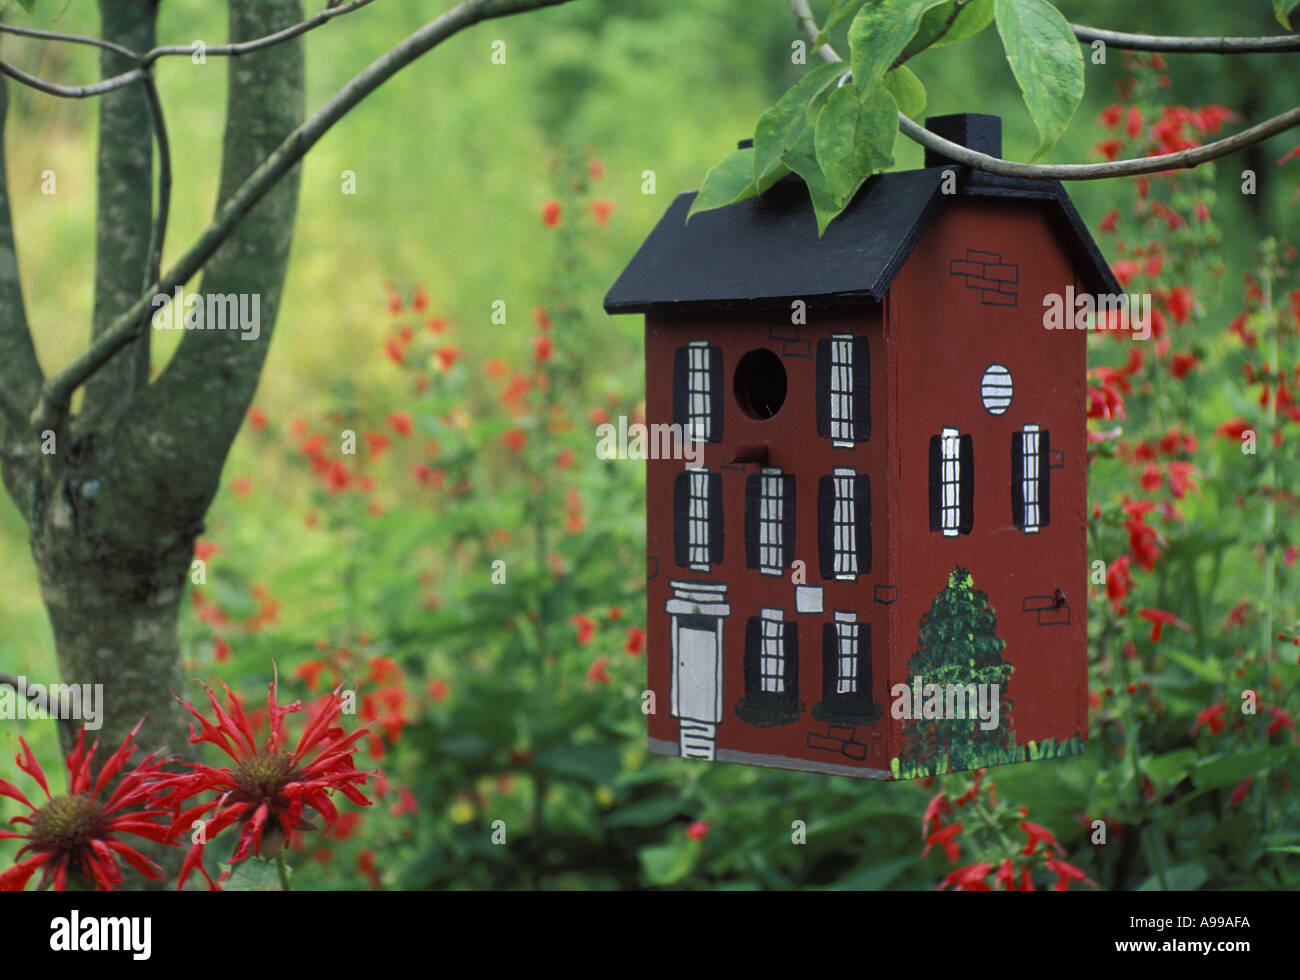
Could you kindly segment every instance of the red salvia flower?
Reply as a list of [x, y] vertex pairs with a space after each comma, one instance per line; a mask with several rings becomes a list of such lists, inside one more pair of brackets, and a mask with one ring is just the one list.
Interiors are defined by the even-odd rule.
[[1033, 855], [1041, 842], [1044, 846], [1045, 850], [1056, 849], [1058, 853], [1064, 853], [1052, 832], [1038, 824], [1027, 821], [1020, 821], [1019, 826], [1029, 839], [1021, 854], [1026, 856]]
[[921, 858], [927, 856], [932, 846], [937, 844], [942, 846], [950, 863], [956, 863], [960, 855], [960, 849], [955, 839], [962, 831], [963, 825], [960, 821], [932, 832], [927, 839], [921, 854]]
[[1070, 881], [1075, 880], [1084, 882], [1095, 888], [1099, 885], [1087, 878], [1086, 874], [1081, 870], [1060, 859], [1049, 857], [1046, 861], [1047, 868], [1058, 876], [1053, 886], [1054, 890], [1063, 891], [1067, 890]]
[[957, 890], [980, 891], [992, 891], [990, 887], [984, 880], [994, 867], [991, 862], [982, 862], [956, 869], [948, 875], [937, 890], [952, 886]]
[[1146, 619], [1153, 624], [1150, 637], [1152, 643], [1158, 643], [1166, 625], [1172, 625], [1189, 632], [1192, 628], [1186, 623], [1167, 611], [1154, 608], [1145, 608], [1138, 611], [1138, 615], [1142, 618]]
[[0, 839], [26, 840], [17, 855], [18, 863], [0, 875], [0, 891], [22, 891], [37, 870], [43, 870], [39, 888], [51, 881], [55, 890], [66, 890], [69, 872], [99, 890], [115, 890], [122, 881], [119, 857], [148, 878], [162, 880], [161, 870], [144, 855], [118, 838], [127, 834], [160, 843], [168, 843], [170, 835], [168, 824], [157, 819], [168, 815], [166, 810], [153, 808], [153, 793], [163, 775], [153, 753], [124, 775], [110, 794], [106, 792], [110, 782], [123, 770], [137, 749], [132, 743], [144, 720], [135, 726], [100, 769], [97, 778], [92, 778], [92, 763], [99, 744], [97, 740], [86, 750], [84, 728], [79, 732], [75, 747], [65, 760], [68, 772], [68, 793], [52, 797], [44, 771], [23, 738], [19, 737], [21, 752], [16, 758], [17, 766], [38, 784], [47, 797], [44, 805], [36, 806], [14, 785], [0, 778], [0, 794], [28, 808], [31, 814], [15, 816], [9, 823], [27, 825], [27, 834], [0, 829]]
[[703, 840], [708, 834], [711, 828], [710, 822], [701, 820], [695, 820], [686, 829], [686, 836], [693, 840]]
[[638, 656], [645, 650], [646, 637], [646, 633], [643, 628], [636, 626], [632, 626], [628, 628], [627, 639], [624, 649], [628, 653], [633, 656]]
[[[178, 878], [178, 890], [196, 868], [216, 891], [220, 881], [214, 882], [202, 865], [205, 847], [223, 831], [238, 823], [240, 834], [231, 865], [253, 854], [269, 859], [277, 855], [290, 834], [297, 829], [315, 829], [304, 818], [304, 807], [310, 807], [324, 819], [327, 831], [339, 816], [330, 796], [336, 790], [358, 805], [369, 806], [371, 802], [359, 789], [369, 777], [354, 767], [355, 744], [370, 732], [366, 727], [349, 733], [334, 723], [342, 711], [341, 687], [319, 699], [309, 712], [296, 746], [291, 749], [285, 723], [286, 715], [304, 710], [300, 701], [282, 707], [278, 702], [278, 673], [269, 685], [266, 714], [269, 732], [260, 746], [242, 704], [226, 684], [227, 707], [223, 709], [213, 691], [206, 692], [217, 721], [214, 725], [190, 703], [176, 699], [201, 725], [198, 735], [190, 725], [190, 743], [210, 742], [227, 755], [232, 764], [217, 769], [200, 763], [190, 763], [191, 772], [168, 779], [164, 800], [173, 807], [173, 833], [189, 833], [195, 821], [204, 820], [203, 835], [188, 851]], [[213, 797], [181, 810], [187, 802], [202, 796]]]
[[595, 634], [596, 624], [591, 618], [583, 614], [574, 614], [570, 620], [577, 630], [577, 642], [579, 646], [585, 646], [591, 641]]
[[612, 683], [612, 678], [608, 671], [609, 658], [605, 656], [599, 656], [592, 664], [587, 673], [587, 685], [590, 687], [597, 683], [608, 685]]
[[1224, 718], [1227, 708], [1226, 703], [1219, 703], [1205, 708], [1199, 713], [1191, 730], [1191, 735], [1195, 736], [1202, 724], [1208, 726], [1214, 735], [1222, 734], [1226, 727], [1226, 722]]
[[562, 207], [559, 201], [551, 199], [543, 202], [541, 206], [542, 219], [545, 226], [549, 228], [555, 228], [560, 224], [562, 213]]

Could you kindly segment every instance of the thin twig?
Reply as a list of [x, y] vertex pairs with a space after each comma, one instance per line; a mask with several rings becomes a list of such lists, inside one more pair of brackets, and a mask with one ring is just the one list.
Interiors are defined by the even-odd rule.
[[1074, 34], [1080, 41], [1089, 42], [1100, 40], [1106, 44], [1123, 50], [1180, 53], [1196, 53], [1235, 54], [1300, 51], [1300, 34], [1255, 37], [1224, 37], [1164, 36], [1128, 33], [1094, 28], [1084, 25], [1070, 24]]
[[33, 28], [20, 27], [0, 22], [0, 32], [19, 36], [99, 47], [130, 58], [134, 60], [139, 57], [137, 53], [126, 47], [111, 41], [91, 36], [76, 35]]
[[481, 21], [570, 2], [566, 0], [465, 0], [405, 39], [354, 77], [311, 117], [289, 134], [222, 205], [212, 222], [161, 280], [151, 286], [62, 371], [46, 380], [30, 420], [36, 431], [60, 428], [66, 419], [71, 396], [99, 368], [136, 337], [148, 321], [154, 295], [167, 296], [198, 272], [244, 217], [340, 118], [396, 73], [447, 38]]
[[[1142, 158], [1111, 161], [1105, 163], [1049, 165], [1018, 163], [982, 153], [945, 139], [921, 126], [900, 111], [898, 115], [900, 131], [915, 142], [956, 162], [982, 171], [1014, 178], [1041, 180], [1088, 180], [1140, 175], [1178, 169], [1188, 169], [1229, 154], [1300, 124], [1300, 106], [1227, 137], [1192, 149]], [[797, 22], [811, 43], [817, 37], [818, 29], [805, 0], [787, 0]], [[827, 43], [822, 49], [822, 57], [829, 62], [842, 60]]]
[[147, 71], [142, 81], [152, 118], [154, 133], [159, 155], [159, 181], [153, 227], [151, 231], [143, 288], [147, 289], [160, 278], [162, 254], [169, 216], [172, 179], [171, 157], [169, 143], [163, 110], [152, 71]]

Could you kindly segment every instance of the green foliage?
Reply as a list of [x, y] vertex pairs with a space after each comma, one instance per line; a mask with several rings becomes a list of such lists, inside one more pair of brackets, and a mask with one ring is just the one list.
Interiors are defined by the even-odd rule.
[[1048, 0], [996, 0], [997, 27], [1009, 62], [1040, 137], [1040, 143], [1030, 160], [1036, 159], [1058, 142], [1082, 99], [1084, 88], [1084, 64], [1079, 45], [1068, 22]]
[[1300, 5], [1300, 0], [1273, 0], [1274, 11], [1277, 19], [1286, 30], [1291, 30], [1291, 26], [1289, 16], [1299, 3]]
[[[826, 178], [827, 189], [837, 212], [845, 208], [868, 175], [892, 164], [894, 143], [897, 135], [897, 104], [885, 88], [878, 84], [865, 93], [855, 85], [842, 86], [833, 92], [818, 117], [814, 132], [815, 153]], [[819, 216], [819, 232], [823, 232], [830, 216]]]
[[[919, 117], [925, 108], [927, 99], [925, 88], [912, 70], [905, 65], [900, 65], [885, 76], [883, 84], [897, 104], [897, 109], [910, 117]], [[895, 125], [895, 135], [898, 130]]]
[[943, 0], [882, 0], [862, 8], [849, 27], [850, 62], [853, 72], [854, 84], [865, 93], [875, 87], [889, 70], [917, 31], [924, 12]]

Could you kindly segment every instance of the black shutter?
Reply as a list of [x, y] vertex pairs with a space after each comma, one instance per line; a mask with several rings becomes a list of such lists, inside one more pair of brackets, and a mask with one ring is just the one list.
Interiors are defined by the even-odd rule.
[[870, 439], [871, 422], [870, 401], [870, 358], [867, 336], [853, 337], [851, 348], [852, 366], [853, 416], [854, 442], [864, 442]]
[[746, 695], [751, 696], [761, 691], [760, 667], [761, 623], [760, 617], [749, 617], [746, 624], [743, 660], [744, 686]]
[[815, 392], [817, 433], [819, 437], [829, 438], [831, 429], [830, 424], [830, 380], [832, 359], [831, 352], [831, 341], [828, 337], [818, 340], [816, 359], [816, 379]]
[[958, 531], [962, 534], [970, 534], [973, 524], [973, 501], [974, 497], [973, 474], [973, 443], [971, 435], [962, 435], [959, 441], [959, 460], [960, 474], [959, 497], [960, 511]]
[[833, 476], [824, 476], [819, 478], [817, 503], [818, 525], [817, 531], [820, 571], [822, 580], [834, 578], [834, 531], [833, 524], [835, 497]]
[[838, 691], [838, 633], [837, 628], [833, 622], [825, 622], [822, 629], [822, 697], [824, 701], [830, 701], [835, 697]]
[[689, 517], [690, 495], [690, 471], [684, 470], [677, 475], [674, 481], [673, 502], [673, 529], [675, 564], [684, 567], [689, 566]]
[[1017, 431], [1012, 433], [1011, 456], [1011, 502], [1013, 523], [1016, 528], [1023, 529], [1024, 525], [1024, 502], [1023, 481], [1024, 473], [1023, 440], [1024, 436], [1022, 431]]
[[674, 353], [672, 404], [673, 423], [686, 427], [688, 419], [689, 375], [689, 347], [677, 347]]
[[871, 573], [872, 558], [871, 535], [872, 530], [870, 488], [870, 479], [868, 475], [862, 474], [855, 477], [853, 485], [854, 496], [855, 538], [858, 571], [859, 575], [867, 575]]
[[722, 492], [722, 473], [710, 473], [708, 480], [709, 561], [711, 565], [721, 565], [724, 559], [724, 530]]
[[783, 679], [785, 696], [797, 699], [798, 695], [798, 640], [797, 621], [789, 620], [784, 623], [784, 672]]
[[941, 437], [936, 435], [931, 437], [929, 448], [929, 517], [930, 531], [935, 532], [942, 530], [941, 510], [942, 506], [942, 468]]
[[1050, 507], [1051, 461], [1049, 431], [1043, 430], [1040, 434], [1040, 447], [1039, 470], [1040, 479], [1039, 494], [1040, 505], [1039, 524], [1040, 528], [1050, 525]]
[[748, 475], [745, 482], [744, 525], [743, 530], [746, 560], [746, 568], [756, 570], [760, 565], [761, 479], [760, 475]]
[[724, 399], [723, 363], [722, 352], [720, 346], [709, 346], [709, 407], [710, 425], [709, 442], [716, 443], [721, 441], [723, 436], [723, 413]]
[[789, 568], [794, 561], [797, 524], [797, 511], [796, 480], [793, 474], [782, 476], [783, 487], [782, 536], [783, 543], [782, 554], [782, 568]]
[[855, 690], [861, 698], [870, 698], [872, 694], [872, 640], [871, 625], [867, 623], [860, 623], [857, 664], [857, 676]]

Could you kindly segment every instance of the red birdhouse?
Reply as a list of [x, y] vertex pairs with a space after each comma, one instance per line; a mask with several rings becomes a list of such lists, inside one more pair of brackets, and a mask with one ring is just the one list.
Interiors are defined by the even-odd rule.
[[[874, 176], [820, 239], [806, 186], [793, 174], [755, 198], [685, 219], [695, 194], [679, 195], [605, 298], [608, 313], [645, 313], [647, 496], [649, 746], [654, 753], [872, 778], [904, 778], [1079, 753], [1087, 731], [1085, 385], [1087, 320], [1074, 305], [1116, 303], [1120, 288], [1060, 183], [993, 177], [927, 154], [925, 169]], [[931, 118], [929, 129], [977, 150], [1000, 155], [1000, 119], [979, 114]]]

